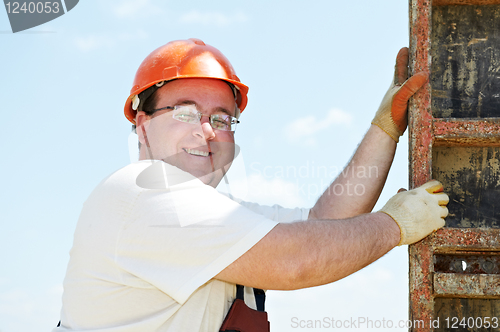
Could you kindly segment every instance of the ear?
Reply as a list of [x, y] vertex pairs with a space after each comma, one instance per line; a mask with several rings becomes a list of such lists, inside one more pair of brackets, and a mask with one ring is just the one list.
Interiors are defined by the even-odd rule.
[[140, 143], [144, 145], [145, 143], [146, 145], [145, 134], [147, 137], [147, 133], [143, 132], [148, 130], [148, 129], [150, 122], [150, 117], [144, 112], [142, 111], [138, 111], [135, 119], [136, 125], [136, 130], [138, 137]]

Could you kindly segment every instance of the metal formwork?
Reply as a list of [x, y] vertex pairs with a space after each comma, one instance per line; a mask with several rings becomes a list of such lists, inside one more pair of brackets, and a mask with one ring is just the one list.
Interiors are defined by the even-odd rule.
[[410, 187], [414, 188], [434, 178], [442, 182], [450, 197], [449, 212], [445, 227], [423, 240], [409, 247], [410, 317], [413, 331], [500, 331], [500, 321], [496, 328], [492, 321], [493, 316], [500, 320], [500, 0], [410, 0], [410, 72], [429, 71], [431, 80], [410, 100], [409, 117]]

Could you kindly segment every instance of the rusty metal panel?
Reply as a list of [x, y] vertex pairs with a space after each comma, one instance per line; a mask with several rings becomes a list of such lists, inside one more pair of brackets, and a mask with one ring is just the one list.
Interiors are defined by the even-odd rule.
[[478, 274], [474, 275], [447, 273], [435, 273], [433, 282], [434, 286], [435, 294], [444, 296], [465, 297], [496, 297], [500, 296], [500, 275]]
[[483, 5], [500, 4], [500, 0], [433, 0], [433, 6], [452, 5]]
[[500, 297], [500, 252], [491, 251], [481, 252], [472, 251], [470, 252], [440, 253], [434, 254], [434, 268], [433, 283], [434, 293], [438, 296], [471, 297]]
[[[437, 272], [447, 274], [500, 274], [500, 252], [459, 252], [451, 254], [440, 253], [434, 254], [434, 271]], [[500, 288], [498, 290], [500, 293]]]
[[433, 252], [442, 253], [449, 253], [460, 248], [461, 251], [467, 250], [482, 251], [500, 251], [500, 229], [490, 228], [480, 228], [476, 229], [472, 228], [463, 228], [459, 229], [451, 228], [444, 228], [425, 239], [428, 240]]
[[[432, 158], [431, 148], [433, 140], [432, 133], [432, 123], [430, 89], [430, 84], [426, 84], [410, 99], [408, 124], [409, 130], [409, 156], [410, 162], [409, 169], [410, 181], [409, 188], [414, 188], [430, 180], [431, 174], [431, 165], [428, 161]], [[433, 318], [433, 310], [434, 306], [432, 290], [432, 278], [428, 272], [432, 267], [432, 249], [429, 245], [429, 240], [425, 239], [409, 247], [409, 297], [409, 319], [413, 321], [418, 320], [428, 321]], [[409, 12], [410, 16], [410, 73], [425, 71], [430, 72], [431, 59], [430, 54], [430, 15], [432, 9], [430, 0], [410, 0]], [[428, 324], [419, 328], [413, 328], [414, 331], [430, 331]]]
[[432, 125], [432, 129], [434, 137], [434, 146], [500, 146], [500, 118], [476, 119], [469, 119], [443, 118], [441, 119], [434, 119]]
[[448, 117], [457, 118], [475, 118], [496, 117], [500, 116], [500, 5], [472, 6], [444, 6], [434, 7], [432, 13], [432, 69], [431, 76], [433, 117], [438, 118]]
[[452, 147], [440, 146], [433, 148], [433, 159], [432, 174], [434, 178], [442, 182], [449, 194], [450, 200], [448, 206], [449, 214], [446, 220], [446, 227], [473, 228], [500, 228], [500, 147]]
[[[410, 281], [409, 288], [410, 295], [409, 306], [409, 319], [412, 321], [422, 320], [427, 322], [434, 318], [434, 297], [432, 292], [433, 286], [433, 281], [429, 272], [432, 268], [432, 259], [433, 249], [431, 245], [431, 239], [428, 238], [413, 245], [409, 246], [409, 277]], [[431, 331], [431, 328], [426, 324], [422, 327], [413, 327], [412, 331]]]
[[[439, 327], [435, 328], [434, 331], [451, 331], [455, 332], [462, 331], [500, 331], [500, 324], [499, 320], [500, 314], [500, 302], [496, 300], [486, 299], [456, 298], [436, 298], [436, 319], [439, 319]], [[478, 328], [481, 324], [482, 328]], [[487, 329], [485, 326], [489, 326]]]
[[[448, 207], [450, 211], [445, 227], [421, 241], [409, 247], [410, 320], [426, 321], [426, 325], [412, 326], [411, 331], [500, 331], [500, 23], [500, 0], [410, 0], [410, 72], [429, 71], [431, 76], [430, 82], [413, 97], [409, 104], [410, 187], [414, 188], [433, 178], [442, 181], [451, 201]], [[466, 317], [476, 320], [486, 317], [497, 317], [499, 326], [479, 329], [460, 325], [453, 327], [442, 323], [454, 317], [462, 319]], [[441, 319], [441, 325], [429, 324], [436, 319]]]

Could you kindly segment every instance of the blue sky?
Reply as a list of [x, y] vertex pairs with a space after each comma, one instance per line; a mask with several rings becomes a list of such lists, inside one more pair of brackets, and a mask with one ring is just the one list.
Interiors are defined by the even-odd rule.
[[[4, 157], [0, 166], [4, 190], [1, 201], [0, 263], [0, 332], [48, 331], [58, 322], [63, 280], [74, 230], [82, 204], [95, 186], [106, 176], [130, 162], [128, 142], [131, 126], [123, 115], [123, 106], [130, 90], [136, 69], [148, 53], [171, 40], [196, 37], [220, 49], [231, 61], [240, 79], [250, 87], [248, 106], [241, 116], [236, 138], [242, 154], [232, 173], [233, 184], [246, 178], [245, 198], [264, 204], [311, 207], [321, 192], [347, 162], [366, 131], [392, 78], [395, 57], [400, 47], [408, 45], [408, 1], [393, 0], [325, 1], [165, 1], [139, 0], [81, 1], [73, 10], [57, 19], [24, 32], [12, 34], [6, 12], [0, 9], [0, 93], [4, 123], [2, 146]], [[292, 292], [269, 292], [267, 306], [274, 331], [294, 331], [292, 320], [363, 317], [373, 320], [391, 319], [395, 322], [407, 319], [407, 251], [404, 247], [396, 249], [371, 266], [335, 284]], [[401, 140], [392, 171], [377, 208], [401, 187], [408, 185], [406, 134]]]

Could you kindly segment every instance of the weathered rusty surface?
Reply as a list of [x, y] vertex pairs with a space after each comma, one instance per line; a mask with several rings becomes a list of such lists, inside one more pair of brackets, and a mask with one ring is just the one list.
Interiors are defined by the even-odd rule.
[[433, 7], [432, 18], [432, 42], [431, 53], [432, 57], [431, 74], [432, 98], [432, 113], [435, 118], [475, 118], [500, 117], [500, 4], [478, 6], [445, 6]]
[[500, 4], [500, 0], [433, 0], [433, 6], [455, 5], [483, 5]]
[[486, 252], [464, 252], [445, 254], [434, 254], [434, 272], [449, 274], [500, 274], [500, 252], [494, 252], [488, 251]]
[[[409, 159], [410, 188], [414, 188], [423, 184], [431, 179], [431, 164], [432, 152], [431, 148], [433, 143], [431, 106], [430, 83], [423, 86], [411, 99], [409, 103]], [[409, 286], [410, 296], [409, 319], [413, 321], [418, 320], [423, 320], [427, 322], [431, 319], [434, 306], [432, 288], [432, 279], [429, 272], [432, 267], [432, 247], [429, 240], [425, 239], [409, 247]], [[430, 28], [431, 0], [410, 0], [410, 73], [425, 72], [430, 72], [431, 59], [430, 54], [430, 42], [431, 32]], [[423, 326], [413, 327], [411, 331], [432, 331], [428, 323]]]
[[440, 295], [456, 296], [500, 298], [500, 275], [490, 274], [469, 274], [447, 273], [434, 273], [434, 288], [435, 294]]
[[[432, 139], [432, 123], [430, 89], [430, 85], [426, 84], [414, 95], [409, 104], [409, 120], [410, 176], [410, 188], [416, 187], [430, 180], [430, 167]], [[431, 0], [410, 0], [410, 71], [414, 73], [424, 71], [430, 72], [430, 24]]]
[[[434, 306], [432, 288], [433, 280], [432, 282], [430, 271], [433, 265], [432, 256], [432, 247], [427, 238], [417, 243], [409, 246], [409, 260], [410, 264], [409, 269], [409, 277], [410, 281], [409, 288], [410, 293], [409, 310], [409, 318], [411, 321], [420, 320], [429, 321], [432, 317]], [[412, 331], [431, 331], [430, 325], [429, 327], [427, 323], [425, 326], [413, 327]]]
[[483, 229], [463, 228], [459, 229], [455, 228], [442, 228], [435, 233], [428, 237], [430, 244], [435, 252], [440, 253], [444, 253], [454, 251], [464, 251], [468, 250], [487, 251], [487, 250], [494, 251], [500, 250], [500, 229]]
[[433, 148], [433, 158], [432, 177], [442, 182], [444, 187], [450, 198], [448, 206], [449, 214], [446, 220], [446, 227], [475, 228], [500, 228], [500, 147], [452, 147], [441, 146]]
[[[457, 332], [462, 331], [493, 331], [497, 332], [500, 331], [500, 323], [498, 323], [500, 315], [500, 301], [494, 299], [474, 298], [454, 298], [438, 297], [435, 301], [436, 314], [439, 319], [439, 327], [433, 330], [437, 331]], [[489, 328], [485, 328], [485, 322], [489, 322]], [[481, 328], [477, 327], [483, 323]]]
[[432, 127], [434, 138], [434, 146], [466, 146], [470, 145], [477, 146], [500, 146], [500, 118], [472, 119], [460, 119], [452, 118], [450, 119], [434, 119], [432, 122]]
[[[437, 318], [442, 319], [438, 328], [429, 324], [412, 328], [411, 331], [476, 331], [476, 329], [446, 327], [442, 320], [453, 317], [500, 317], [500, 23], [500, 1], [475, 0], [410, 0], [410, 72], [430, 71], [430, 81], [409, 102], [410, 187], [414, 188], [434, 177], [442, 182], [451, 200], [448, 206], [450, 213], [446, 221], [446, 226], [423, 240], [409, 247], [410, 319], [428, 322]], [[496, 328], [484, 329], [490, 331], [500, 331], [500, 325]], [[470, 6], [453, 6], [463, 3]]]

